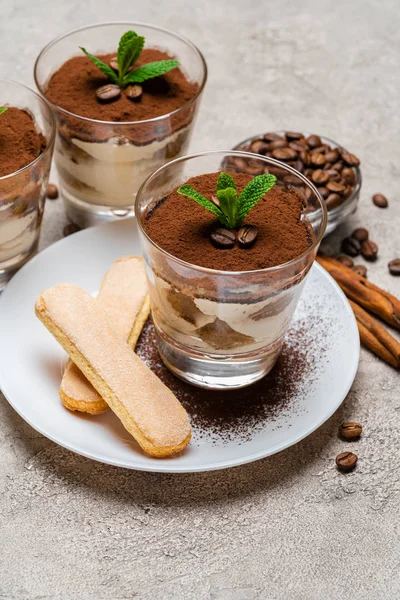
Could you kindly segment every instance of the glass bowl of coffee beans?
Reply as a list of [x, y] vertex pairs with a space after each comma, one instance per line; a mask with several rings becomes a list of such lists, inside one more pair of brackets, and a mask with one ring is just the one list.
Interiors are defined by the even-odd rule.
[[[316, 187], [326, 203], [328, 211], [328, 223], [325, 236], [331, 232], [351, 214], [355, 212], [359, 198], [362, 180], [359, 159], [336, 142], [320, 135], [280, 130], [250, 137], [234, 147], [234, 149], [264, 155], [290, 166], [299, 171], [309, 179]], [[247, 162], [241, 161], [240, 165], [235, 165], [235, 169], [246, 172], [254, 176], [258, 174], [250, 158]]]

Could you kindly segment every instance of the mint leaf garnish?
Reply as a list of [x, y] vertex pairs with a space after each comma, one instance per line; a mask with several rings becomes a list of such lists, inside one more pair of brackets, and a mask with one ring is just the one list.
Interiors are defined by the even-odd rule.
[[162, 75], [179, 66], [179, 62], [175, 60], [164, 60], [160, 61], [149, 63], [134, 69], [128, 73], [124, 78], [123, 83], [124, 86], [129, 84], [136, 83], [141, 83], [149, 79], [157, 77]]
[[224, 189], [228, 188], [232, 188], [236, 191], [236, 186], [235, 182], [233, 178], [230, 174], [223, 172], [221, 172], [218, 179], [216, 188], [217, 192]]
[[137, 35], [134, 31], [130, 30], [125, 33], [121, 38], [119, 43], [117, 59], [118, 67], [118, 74], [109, 66], [88, 52], [85, 48], [79, 47], [108, 78], [113, 83], [123, 88], [131, 84], [142, 83], [146, 80], [161, 76], [179, 66], [181, 64], [176, 60], [162, 60], [146, 64], [136, 68], [132, 68], [139, 58], [145, 43], [145, 37]]
[[238, 218], [241, 224], [249, 212], [268, 191], [275, 185], [276, 177], [270, 174], [263, 174], [255, 177], [248, 183], [238, 198]]
[[112, 83], [118, 85], [119, 81], [117, 74], [113, 70], [110, 66], [104, 63], [91, 54], [84, 48], [80, 46], [80, 48], [92, 61], [109, 79]]
[[268, 174], [260, 175], [253, 178], [245, 187], [239, 197], [237, 191], [235, 182], [232, 176], [227, 173], [221, 172], [216, 185], [216, 196], [218, 200], [218, 206], [203, 196], [188, 184], [182, 185], [177, 191], [178, 193], [194, 200], [203, 207], [217, 216], [222, 225], [231, 229], [236, 229], [240, 227], [248, 213], [269, 190], [275, 185], [276, 179], [274, 175]]
[[222, 211], [213, 203], [203, 196], [188, 184], [184, 184], [178, 188], [177, 193], [184, 196], [194, 200], [200, 205], [207, 210], [211, 212], [218, 217], [221, 223], [226, 226], [229, 226], [227, 219]]
[[119, 43], [117, 60], [118, 64], [118, 76], [120, 81], [123, 81], [125, 75], [131, 66], [136, 62], [142, 51], [145, 42], [145, 38], [137, 35], [134, 31], [127, 31], [121, 38]]
[[7, 111], [9, 109], [6, 107], [0, 107], [0, 115], [1, 115]]

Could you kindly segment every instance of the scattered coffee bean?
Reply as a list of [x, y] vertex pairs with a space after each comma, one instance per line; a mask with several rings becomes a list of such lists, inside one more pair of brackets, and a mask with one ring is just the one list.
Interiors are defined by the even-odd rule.
[[133, 101], [137, 102], [141, 101], [143, 93], [143, 88], [139, 85], [130, 85], [126, 87], [125, 92], [128, 98]]
[[239, 246], [243, 248], [248, 248], [253, 245], [257, 237], [258, 233], [258, 227], [251, 225], [245, 225], [239, 229], [237, 237], [237, 241]]
[[376, 243], [368, 239], [361, 243], [361, 252], [364, 258], [369, 261], [375, 261], [377, 257], [378, 253], [378, 247]]
[[118, 72], [119, 69], [118, 64], [117, 57], [114, 57], [110, 60], [109, 64], [112, 69], [117, 72]]
[[361, 228], [357, 228], [352, 232], [351, 237], [352, 237], [361, 243], [362, 242], [366, 241], [369, 237], [369, 233], [367, 229], [360, 227]]
[[382, 208], [387, 208], [388, 206], [388, 201], [386, 197], [382, 194], [374, 194], [372, 198], [373, 202], [377, 207]]
[[278, 160], [285, 161], [285, 162], [297, 158], [297, 152], [291, 148], [289, 147], [285, 147], [283, 148], [278, 148], [272, 151], [272, 157]]
[[343, 160], [346, 165], [350, 167], [358, 167], [360, 164], [360, 160], [355, 155], [348, 152], [343, 151], [341, 152], [342, 158]]
[[315, 135], [310, 135], [306, 140], [309, 147], [311, 148], [315, 148], [319, 146], [321, 146], [321, 140], [319, 136]]
[[361, 246], [359, 241], [351, 237], [344, 238], [341, 244], [341, 248], [344, 253], [352, 257], [356, 257], [360, 254]]
[[[327, 172], [321, 169], [316, 169], [318, 170], [313, 171], [311, 175], [311, 180], [318, 185], [322, 185], [326, 184], [329, 180], [329, 176]], [[328, 191], [330, 190], [327, 187]]]
[[54, 200], [58, 198], [59, 195], [57, 186], [54, 184], [48, 184], [47, 191], [47, 198], [51, 199], [49, 200]]
[[119, 86], [114, 84], [107, 84], [100, 87], [96, 90], [96, 96], [99, 101], [104, 102], [110, 102], [117, 99], [121, 94], [121, 90]]
[[228, 229], [222, 228], [218, 228], [210, 234], [212, 243], [218, 248], [223, 249], [228, 249], [234, 247], [236, 239], [235, 233]]
[[363, 265], [355, 265], [354, 264], [353, 269], [356, 273], [362, 277], [367, 277], [367, 268]]
[[336, 464], [338, 468], [342, 471], [349, 471], [353, 469], [356, 465], [358, 459], [357, 455], [351, 452], [342, 452], [336, 456]]
[[310, 157], [310, 161], [312, 166], [320, 167], [324, 166], [326, 162], [326, 158], [324, 154], [320, 153], [312, 153]]
[[359, 438], [362, 432], [362, 425], [357, 422], [345, 422], [340, 425], [339, 430], [339, 434], [343, 439], [350, 440]]
[[304, 138], [304, 136], [302, 133], [298, 132], [287, 132], [286, 131], [285, 136], [289, 141], [298, 140]]
[[353, 261], [350, 257], [343, 255], [339, 255], [337, 258], [340, 262], [350, 268], [351, 268], [354, 266], [354, 262]]
[[74, 223], [70, 223], [64, 227], [63, 232], [64, 237], [66, 237], [81, 230], [81, 228], [77, 225]]
[[342, 184], [338, 182], [334, 181], [329, 181], [326, 186], [330, 191], [334, 193], [341, 194], [344, 192], [345, 188], [346, 187]]
[[400, 258], [399, 258], [391, 260], [388, 264], [388, 267], [391, 274], [395, 276], [400, 276]]
[[329, 193], [328, 197], [326, 199], [326, 205], [328, 210], [332, 210], [342, 204], [342, 199], [340, 195], [336, 193]]

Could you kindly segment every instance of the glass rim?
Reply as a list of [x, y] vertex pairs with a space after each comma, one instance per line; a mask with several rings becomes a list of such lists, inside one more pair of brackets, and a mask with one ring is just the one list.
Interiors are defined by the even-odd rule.
[[[106, 21], [108, 22], [94, 23], [76, 28], [65, 33], [61, 34], [49, 42], [40, 52], [35, 61], [33, 74], [35, 83], [40, 94], [52, 108], [57, 110], [69, 116], [89, 122], [100, 124], [116, 126], [136, 125], [150, 123], [171, 117], [195, 103], [203, 91], [208, 77], [208, 70], [206, 60], [198, 47], [185, 36], [174, 32], [166, 28], [139, 21]], [[39, 83], [37, 75], [38, 66], [42, 57], [46, 52], [60, 41], [75, 33], [86, 30], [111, 25], [142, 26], [168, 34], [180, 40], [193, 49], [199, 57], [203, 68], [203, 76], [199, 88], [194, 96], [186, 102], [180, 107], [170, 112], [152, 118], [135, 121], [106, 121], [82, 116], [63, 108], [46, 97], [43, 86]]]
[[16, 171], [0, 177], [0, 182], [18, 175], [34, 166], [47, 152], [51, 150], [54, 144], [56, 132], [56, 125], [54, 116], [48, 104], [42, 96], [27, 86], [13, 80], [5, 78], [0, 78], [0, 84], [12, 84], [27, 91], [36, 97], [47, 112], [51, 126], [51, 130], [49, 136], [45, 136], [43, 132], [41, 132], [46, 139], [46, 148], [42, 151], [39, 154], [34, 160]]
[[[150, 243], [162, 253], [186, 268], [194, 269], [211, 275], [222, 274], [226, 276], [236, 276], [240, 274], [248, 275], [264, 273], [270, 273], [285, 269], [300, 261], [317, 248], [323, 238], [326, 228], [328, 220], [328, 212], [324, 201], [315, 186], [305, 177], [300, 173], [291, 167], [275, 159], [248, 152], [231, 150], [216, 150], [214, 151], [204, 151], [183, 156], [173, 160], [160, 167], [149, 176], [141, 185], [137, 193], [135, 203], [135, 213], [138, 226], [141, 232]], [[263, 162], [288, 171], [288, 173], [294, 175], [303, 181], [314, 193], [320, 204], [320, 210], [322, 210], [321, 228], [318, 235], [312, 244], [302, 253], [289, 261], [274, 266], [261, 269], [234, 271], [227, 271], [204, 267], [183, 260], [170, 253], [157, 244], [147, 233], [142, 225], [138, 210], [140, 198], [144, 191], [146, 186], [170, 166], [175, 165], [188, 160], [207, 156], [208, 155], [225, 155], [241, 157], [251, 159], [257, 158]]]
[[[356, 176], [356, 182], [353, 190], [349, 197], [340, 205], [328, 211], [328, 215], [332, 215], [334, 217], [342, 212], [342, 210], [353, 202], [354, 199], [360, 191], [362, 183], [362, 173], [360, 167], [356, 166], [357, 167], [350, 167], [355, 170]], [[266, 132], [254, 135], [247, 138], [233, 147], [233, 150], [239, 150], [240, 147], [264, 136]], [[326, 141], [337, 148], [349, 152], [346, 148], [334, 140], [322, 134], [318, 134], [322, 141]], [[287, 130], [280, 129], [278, 130], [271, 131], [271, 133], [284, 134]], [[309, 132], [303, 132], [304, 137], [305, 136], [313, 135]], [[262, 155], [254, 154], [258, 157]]]

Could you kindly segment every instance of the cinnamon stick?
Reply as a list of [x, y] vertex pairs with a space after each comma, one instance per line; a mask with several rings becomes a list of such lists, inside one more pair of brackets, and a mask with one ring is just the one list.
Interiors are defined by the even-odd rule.
[[379, 357], [391, 365], [398, 369], [400, 368], [400, 343], [373, 317], [357, 304], [351, 300], [348, 300], [355, 314], [362, 344]]
[[323, 255], [318, 255], [317, 260], [331, 275], [336, 281], [348, 297], [369, 311], [377, 315], [389, 324], [400, 330], [400, 300], [394, 296], [369, 281], [336, 259]]

